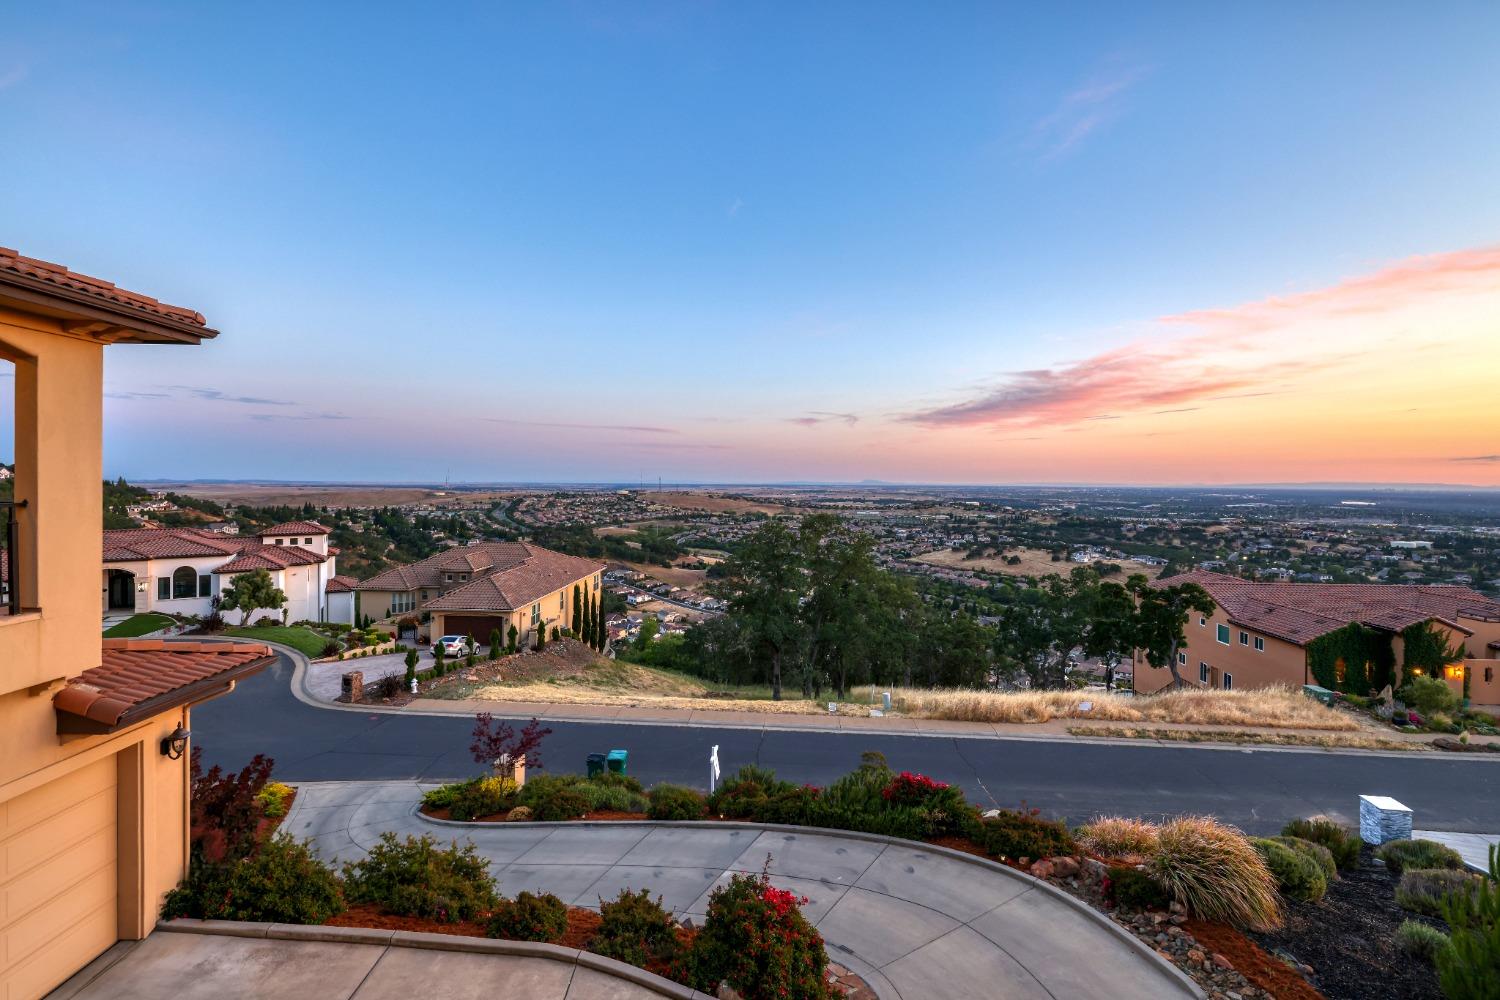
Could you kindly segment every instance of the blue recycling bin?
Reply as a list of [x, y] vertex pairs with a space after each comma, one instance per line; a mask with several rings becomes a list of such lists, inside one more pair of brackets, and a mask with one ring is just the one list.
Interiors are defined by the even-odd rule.
[[625, 775], [627, 771], [628, 751], [621, 749], [615, 749], [608, 753], [606, 759], [607, 768], [611, 773]]

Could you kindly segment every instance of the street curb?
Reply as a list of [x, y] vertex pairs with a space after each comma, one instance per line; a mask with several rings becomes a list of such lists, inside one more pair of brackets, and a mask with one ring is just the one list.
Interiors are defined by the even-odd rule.
[[[695, 721], [602, 719], [549, 713], [541, 716], [492, 712], [494, 719], [526, 722], [536, 716], [541, 722], [586, 725], [652, 727], [759, 732], [784, 732], [850, 736], [863, 735], [925, 739], [955, 739], [1100, 745], [1124, 747], [1251, 753], [1281, 753], [1409, 759], [1458, 760], [1475, 763], [1500, 764], [1500, 754], [1450, 754], [1416, 751], [1381, 751], [1335, 748], [1212, 743], [1047, 734], [1032, 735], [987, 733], [890, 731], [877, 729], [855, 730], [823, 727]], [[399, 707], [331, 702], [316, 698], [305, 685], [309, 661], [297, 650], [271, 641], [264, 644], [289, 657], [294, 667], [290, 688], [294, 697], [311, 707], [324, 710], [404, 716], [410, 718], [472, 718], [471, 712], [410, 711]], [[194, 637], [198, 642], [210, 637]]]
[[1165, 962], [1154, 950], [1106, 915], [1047, 882], [997, 862], [953, 849], [911, 840], [869, 833], [792, 825], [764, 824], [733, 821], [597, 821], [477, 823], [438, 819], [421, 814], [419, 800], [412, 812], [419, 820], [433, 825], [468, 829], [494, 827], [559, 829], [585, 827], [609, 828], [630, 827], [646, 827], [664, 829], [689, 828], [743, 830], [850, 839], [932, 853], [1013, 878], [1030, 888], [1048, 894], [1107, 930], [1148, 960], [1166, 968], [1188, 996], [1201, 1000], [1206, 996], [1196, 983], [1173, 963]]
[[159, 921], [154, 929], [164, 932], [327, 943], [369, 944], [380, 946], [542, 959], [589, 969], [643, 987], [661, 996], [685, 1000], [711, 1000], [701, 993], [634, 966], [592, 953], [551, 944], [471, 937], [447, 934], [275, 923], [179, 919]]

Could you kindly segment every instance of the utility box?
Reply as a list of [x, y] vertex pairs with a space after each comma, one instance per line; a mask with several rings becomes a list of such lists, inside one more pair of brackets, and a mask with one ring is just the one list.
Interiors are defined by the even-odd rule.
[[1365, 843], [1377, 846], [1393, 840], [1408, 839], [1412, 836], [1413, 822], [1412, 810], [1392, 797], [1373, 795], [1360, 795], [1359, 800], [1360, 836]]
[[620, 749], [610, 750], [607, 756], [606, 761], [608, 770], [612, 773], [623, 775], [627, 774], [627, 769], [628, 751]]
[[606, 755], [602, 753], [589, 753], [586, 758], [586, 776], [591, 779], [603, 774], [606, 766]]

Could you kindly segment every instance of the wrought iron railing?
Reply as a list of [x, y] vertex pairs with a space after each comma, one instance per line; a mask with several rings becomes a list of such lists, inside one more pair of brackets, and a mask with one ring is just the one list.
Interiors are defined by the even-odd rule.
[[6, 558], [8, 566], [8, 599], [6, 603], [6, 612], [11, 615], [18, 615], [22, 610], [20, 577], [21, 571], [19, 522], [16, 510], [28, 507], [28, 500], [0, 501], [0, 509], [4, 509], [6, 516], [5, 532]]

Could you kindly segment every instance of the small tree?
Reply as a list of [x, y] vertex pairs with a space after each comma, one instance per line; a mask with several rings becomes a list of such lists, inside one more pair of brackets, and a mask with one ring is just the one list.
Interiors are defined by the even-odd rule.
[[576, 638], [592, 647], [594, 640], [593, 605], [591, 600], [585, 598], [582, 609], [580, 626]]
[[440, 642], [434, 646], [434, 656], [435, 660], [434, 664], [433, 671], [436, 676], [443, 676], [445, 672], [445, 658], [444, 647]]
[[499, 628], [493, 628], [490, 637], [489, 660], [499, 660], [501, 653], [501, 634]]
[[1185, 686], [1178, 665], [1178, 651], [1186, 642], [1184, 630], [1191, 612], [1206, 616], [1213, 613], [1217, 605], [1205, 589], [1193, 582], [1158, 588], [1151, 585], [1145, 576], [1137, 574], [1130, 578], [1127, 587], [1137, 602], [1133, 634], [1149, 665], [1155, 668], [1167, 667], [1171, 671], [1174, 687]]
[[657, 636], [659, 628], [658, 621], [655, 616], [645, 616], [642, 621], [635, 644], [636, 650], [643, 651], [647, 649]]
[[607, 642], [607, 630], [601, 606], [596, 603], [594, 618], [595, 625], [594, 646], [597, 651], [604, 653]]
[[546, 641], [546, 633], [547, 625], [544, 619], [535, 623], [534, 650], [538, 652], [542, 651], [545, 647]]
[[473, 729], [470, 750], [476, 763], [492, 766], [506, 756], [513, 762], [524, 757], [527, 769], [540, 769], [542, 765], [539, 750], [542, 740], [552, 733], [552, 729], [543, 727], [535, 717], [518, 733], [506, 720], [495, 720], [488, 712], [476, 715], [476, 723]]
[[518, 638], [519, 634], [517, 626], [513, 623], [509, 626], [508, 633], [507, 646], [506, 650], [508, 654], [512, 654], [516, 653], [518, 646]]
[[582, 593], [580, 585], [576, 583], [573, 588], [572, 629], [574, 636], [581, 636], [583, 632], [583, 608]]
[[418, 654], [415, 648], [407, 651], [405, 658], [405, 683], [409, 691], [416, 678], [416, 670], [418, 662]]
[[270, 573], [263, 568], [234, 576], [228, 589], [222, 592], [219, 606], [221, 610], [240, 610], [242, 614], [242, 626], [250, 625], [254, 611], [262, 609], [279, 611], [287, 602], [286, 594], [275, 586]]

